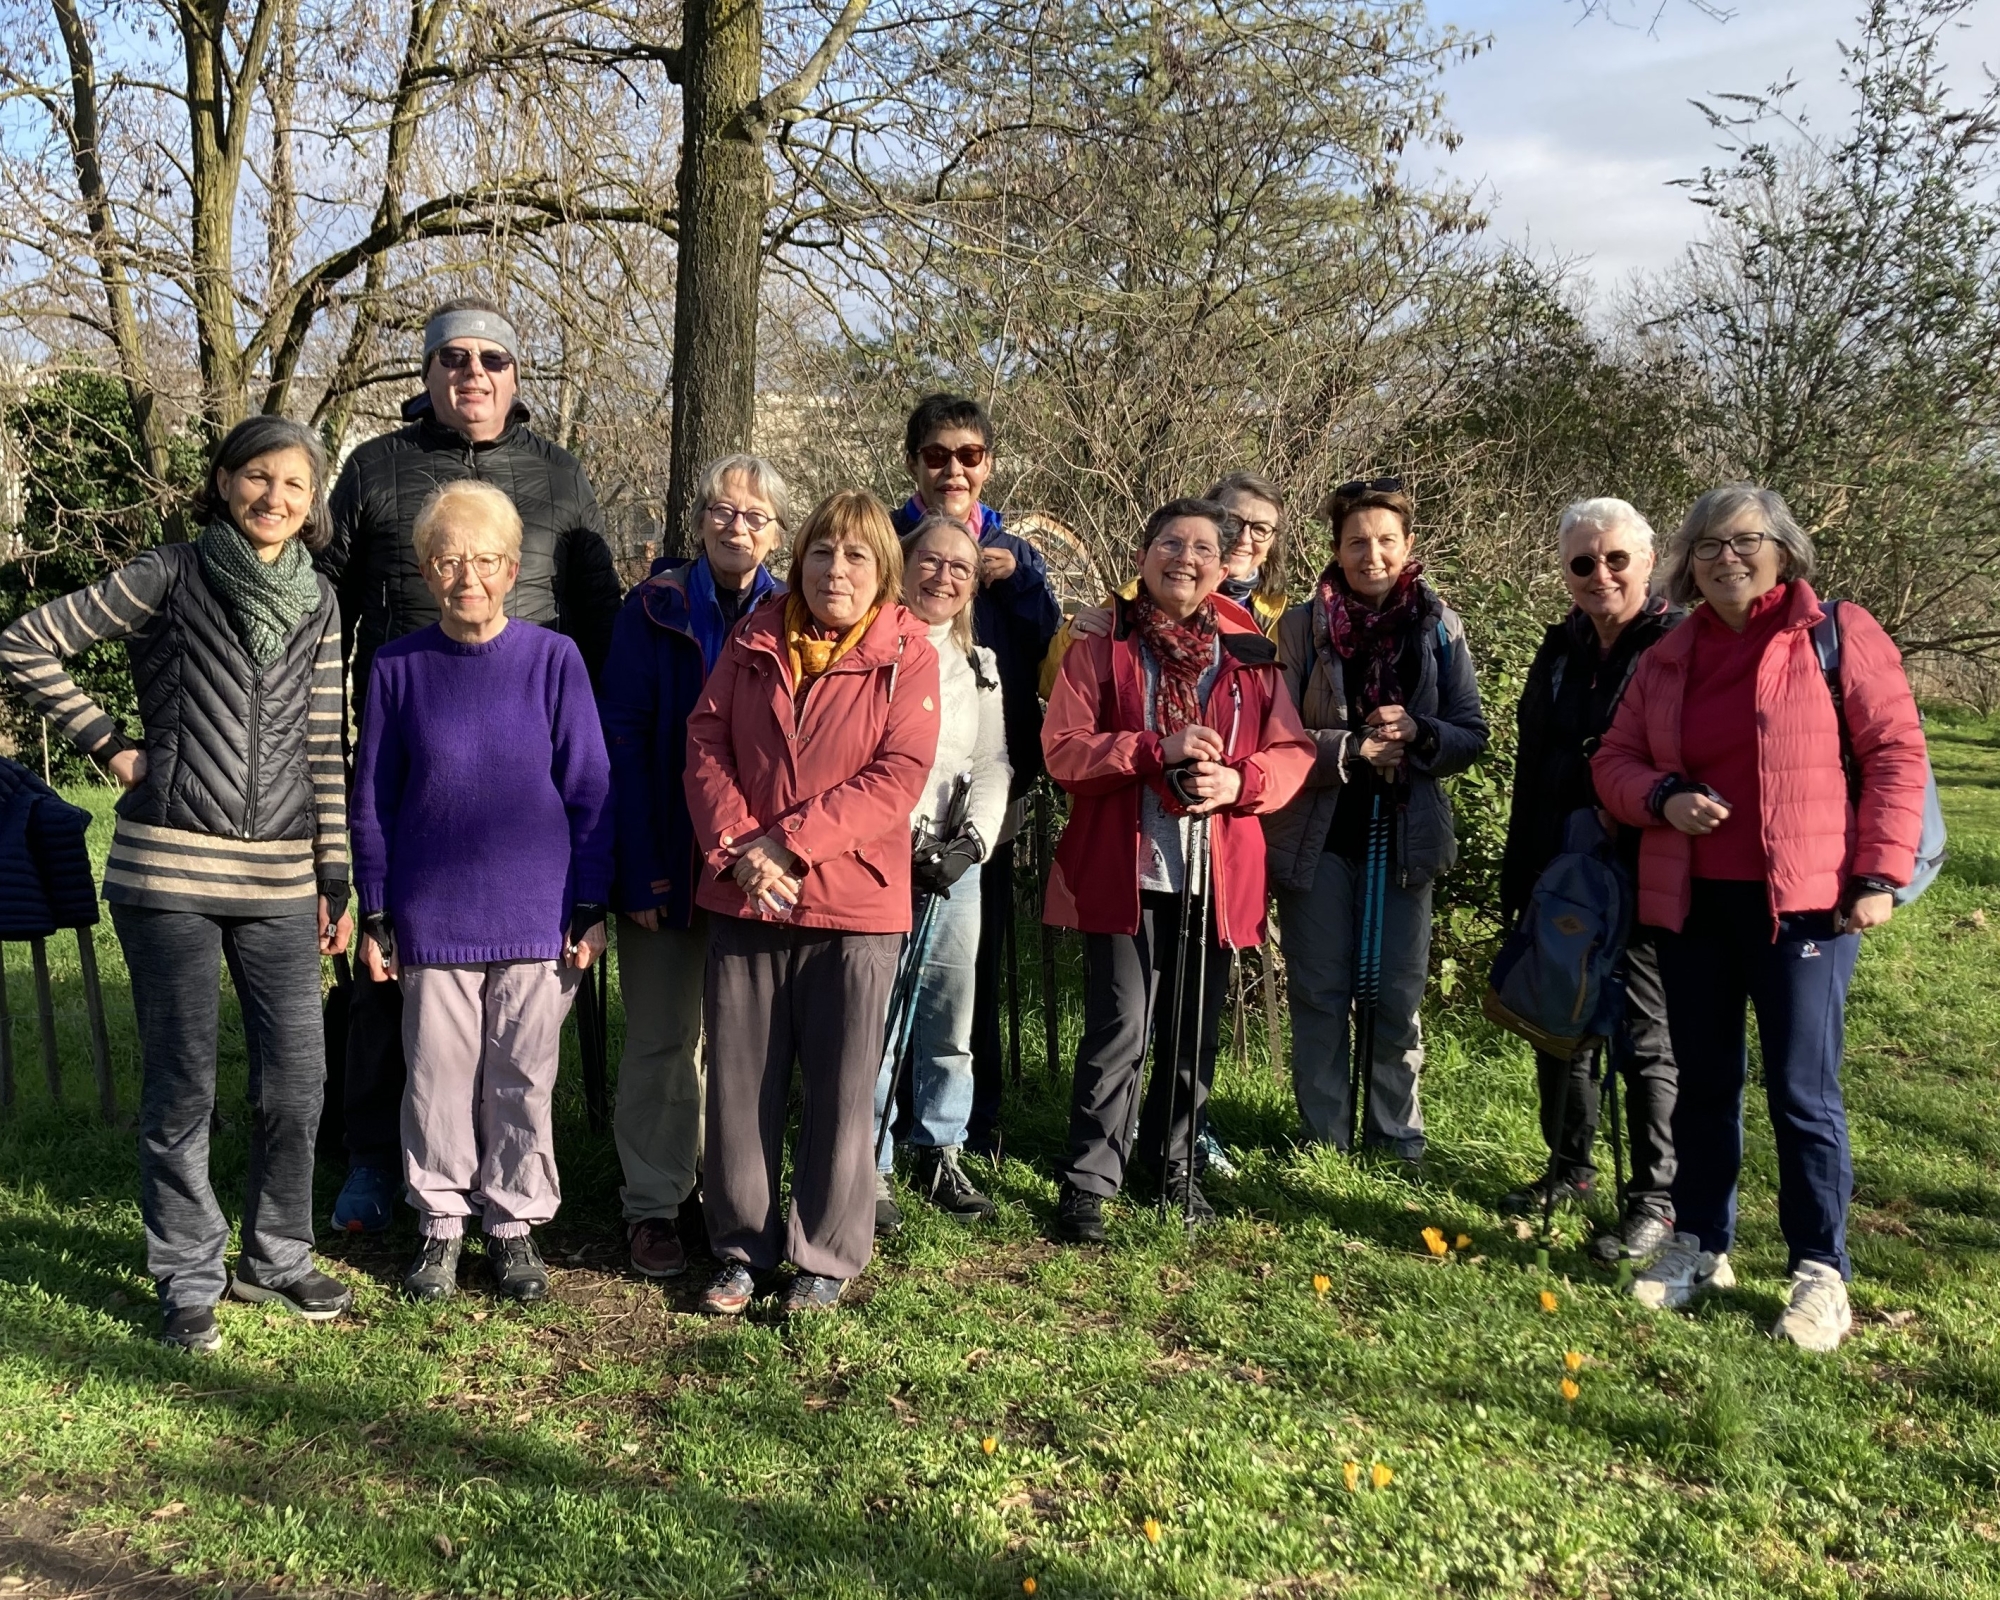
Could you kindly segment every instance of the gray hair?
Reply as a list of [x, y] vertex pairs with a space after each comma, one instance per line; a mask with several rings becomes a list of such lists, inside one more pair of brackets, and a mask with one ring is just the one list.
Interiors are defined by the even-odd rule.
[[[955, 532], [972, 544], [975, 554], [975, 599], [977, 579], [977, 558], [980, 547], [979, 539], [967, 522], [946, 513], [933, 512], [925, 515], [900, 541], [907, 560], [929, 534], [943, 530]], [[974, 645], [973, 604], [969, 601], [952, 620], [952, 640], [958, 650], [970, 656]]]
[[763, 457], [746, 453], [735, 453], [715, 459], [704, 467], [697, 481], [689, 512], [695, 537], [699, 540], [701, 519], [709, 505], [722, 496], [726, 481], [732, 474], [744, 478], [754, 492], [768, 503], [781, 529], [789, 531], [792, 523], [791, 493], [787, 482], [775, 466]]
[[1812, 579], [1817, 558], [1810, 538], [1796, 522], [1781, 494], [1748, 482], [1736, 482], [1713, 488], [1697, 498], [1669, 543], [1662, 581], [1667, 598], [1674, 604], [1687, 606], [1702, 598], [1693, 574], [1692, 553], [1695, 543], [1712, 536], [1746, 509], [1754, 508], [1762, 514], [1769, 534], [1780, 548], [1780, 581]]
[[1570, 504], [1561, 513], [1558, 529], [1559, 549], [1572, 531], [1579, 527], [1587, 527], [1606, 534], [1626, 532], [1649, 554], [1655, 550], [1655, 532], [1648, 520], [1628, 501], [1616, 497], [1601, 496], [1581, 499]]

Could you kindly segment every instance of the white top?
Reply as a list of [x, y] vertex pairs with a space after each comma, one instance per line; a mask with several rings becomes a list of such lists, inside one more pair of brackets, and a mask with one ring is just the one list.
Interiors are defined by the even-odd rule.
[[1006, 752], [998, 673], [992, 650], [974, 646], [977, 665], [952, 643], [950, 622], [930, 625], [927, 634], [938, 654], [940, 685], [940, 731], [936, 757], [924, 795], [912, 815], [913, 832], [927, 824], [936, 829], [948, 807], [954, 781], [960, 772], [972, 773], [968, 820], [978, 833], [988, 857], [999, 838], [1007, 807], [1012, 771]]

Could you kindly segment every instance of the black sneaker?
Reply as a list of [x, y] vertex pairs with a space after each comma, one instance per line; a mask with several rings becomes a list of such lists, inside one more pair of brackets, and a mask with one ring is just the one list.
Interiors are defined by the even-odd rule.
[[995, 1203], [977, 1188], [961, 1170], [958, 1147], [939, 1147], [918, 1152], [913, 1175], [915, 1188], [934, 1206], [957, 1220], [970, 1222], [988, 1219], [998, 1213]]
[[329, 1275], [311, 1268], [301, 1277], [281, 1285], [264, 1285], [240, 1267], [230, 1282], [230, 1292], [235, 1298], [252, 1303], [276, 1303], [309, 1321], [328, 1321], [348, 1309], [352, 1302], [352, 1292]]
[[1176, 1163], [1169, 1165], [1160, 1187], [1163, 1205], [1170, 1214], [1185, 1217], [1188, 1226], [1197, 1228], [1210, 1225], [1217, 1221], [1217, 1214], [1202, 1192], [1199, 1182], [1189, 1176], [1184, 1166]]
[[1053, 1226], [1054, 1236], [1064, 1241], [1082, 1244], [1103, 1244], [1106, 1237], [1103, 1215], [1103, 1197], [1086, 1192], [1064, 1182], [1060, 1191], [1058, 1210]]
[[1593, 1184], [1589, 1178], [1558, 1178], [1546, 1173], [1529, 1184], [1502, 1197], [1497, 1207], [1502, 1215], [1540, 1215], [1549, 1204], [1552, 1184], [1554, 1207], [1581, 1206], [1593, 1191]]
[[903, 1221], [900, 1210], [893, 1196], [890, 1174], [878, 1171], [875, 1180], [874, 1232], [877, 1237], [889, 1237], [899, 1232]]
[[788, 1317], [804, 1312], [832, 1309], [838, 1305], [845, 1286], [845, 1280], [830, 1276], [800, 1272], [793, 1279], [780, 1306], [781, 1315]]
[[1614, 1264], [1621, 1259], [1621, 1249], [1637, 1266], [1644, 1267], [1671, 1241], [1675, 1230], [1674, 1219], [1651, 1210], [1635, 1209], [1629, 1212], [1619, 1228], [1601, 1233], [1594, 1238], [1590, 1247], [1592, 1257], [1603, 1264]]
[[221, 1343], [213, 1306], [178, 1309], [166, 1315], [159, 1341], [162, 1346], [194, 1353], [206, 1353], [215, 1350]]
[[502, 1296], [523, 1303], [533, 1303], [545, 1298], [550, 1287], [546, 1268], [531, 1237], [521, 1235], [502, 1238], [487, 1237], [486, 1256], [496, 1289]]
[[406, 1295], [418, 1302], [438, 1302], [457, 1294], [457, 1271], [462, 1243], [460, 1236], [444, 1237], [427, 1236], [422, 1239], [418, 1256], [403, 1276], [402, 1285]]

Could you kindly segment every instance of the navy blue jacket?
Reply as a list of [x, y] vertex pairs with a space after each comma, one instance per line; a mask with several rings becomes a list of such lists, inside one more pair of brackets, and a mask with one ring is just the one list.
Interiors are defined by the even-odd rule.
[[85, 841], [91, 813], [70, 804], [19, 763], [0, 758], [0, 939], [41, 938], [61, 928], [84, 928], [98, 922], [96, 883]]
[[[619, 911], [659, 910], [662, 926], [684, 929], [691, 923], [698, 856], [685, 793], [688, 718], [730, 631], [716, 598], [706, 555], [691, 562], [678, 557], [657, 560], [648, 578], [632, 590], [614, 619], [598, 700], [611, 764], [615, 849], [612, 904]], [[739, 619], [783, 587], [760, 567]]]
[[[1039, 670], [1062, 620], [1061, 606], [1049, 582], [1043, 557], [1027, 540], [1006, 532], [999, 512], [982, 505], [980, 545], [1005, 548], [1015, 557], [1015, 571], [1006, 579], [980, 586], [974, 604], [974, 642], [993, 651], [1000, 681], [1007, 752], [1013, 771], [1011, 795], [1025, 794], [1043, 770], [1041, 742], [1042, 707], [1039, 695]], [[908, 536], [926, 513], [914, 496], [892, 515], [898, 537]]]

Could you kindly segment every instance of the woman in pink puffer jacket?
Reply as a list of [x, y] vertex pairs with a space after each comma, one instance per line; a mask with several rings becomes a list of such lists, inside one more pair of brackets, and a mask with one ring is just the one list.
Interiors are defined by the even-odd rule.
[[1702, 495], [1669, 545], [1663, 573], [1670, 600], [1698, 605], [1687, 623], [1644, 655], [1592, 766], [1598, 797], [1618, 820], [1642, 828], [1638, 918], [1661, 931], [1660, 962], [1680, 1080], [1674, 1118], [1676, 1235], [1633, 1285], [1641, 1303], [1665, 1308], [1735, 1282], [1729, 1263], [1742, 1154], [1742, 1097], [1747, 1075], [1746, 1006], [1755, 1006], [1779, 1168], [1779, 1216], [1790, 1254], [1791, 1302], [1772, 1332], [1809, 1350], [1833, 1350], [1849, 1329], [1845, 1227], [1853, 1175], [1839, 1079], [1845, 1000], [1863, 929], [1885, 922], [1914, 869], [1927, 769], [1921, 724], [1896, 648], [1873, 618], [1855, 604], [1841, 605], [1842, 690], [1858, 786], [1851, 796], [1835, 706], [1820, 670], [1811, 631], [1824, 613], [1811, 587], [1813, 546], [1775, 491], [1735, 483]]

